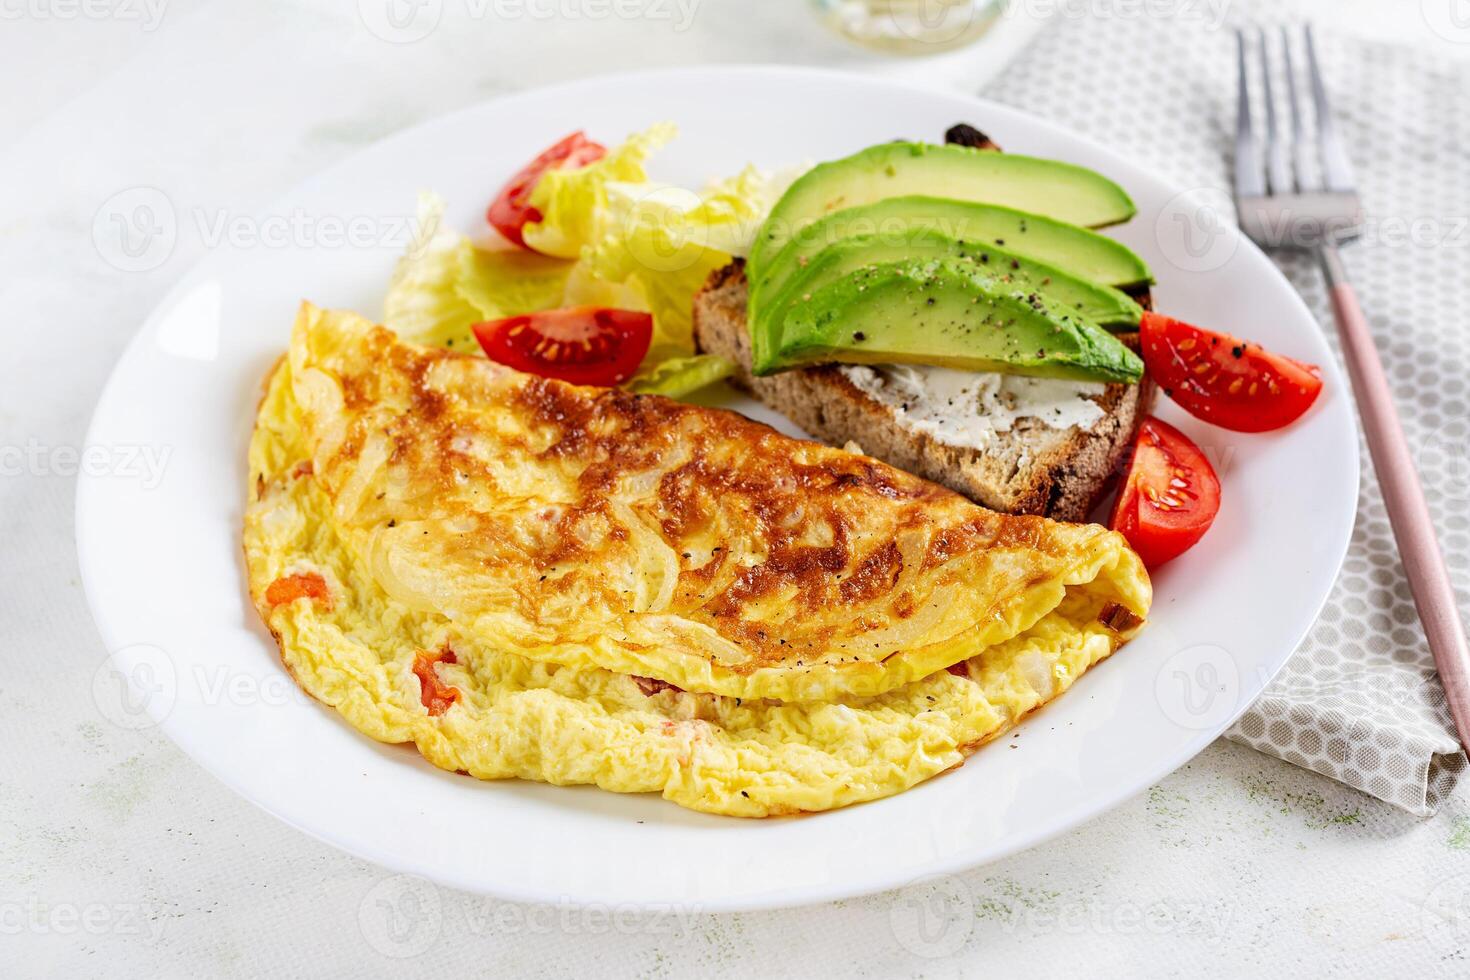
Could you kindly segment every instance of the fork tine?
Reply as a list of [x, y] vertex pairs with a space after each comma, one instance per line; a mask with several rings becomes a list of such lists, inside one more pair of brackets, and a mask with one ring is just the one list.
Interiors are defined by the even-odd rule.
[[1350, 192], [1353, 188], [1353, 174], [1349, 159], [1335, 130], [1327, 95], [1316, 53], [1312, 26], [1308, 23], [1305, 27], [1306, 48], [1316, 116], [1319, 147], [1322, 161], [1322, 172], [1328, 189], [1337, 192]]
[[1313, 178], [1311, 170], [1311, 152], [1305, 137], [1305, 130], [1298, 92], [1289, 28], [1282, 26], [1281, 36], [1292, 131], [1292, 148], [1296, 185], [1299, 191], [1311, 191], [1317, 189], [1317, 181]]
[[1266, 31], [1262, 27], [1258, 32], [1258, 42], [1262, 67], [1263, 93], [1266, 115], [1267, 134], [1266, 139], [1266, 167], [1269, 189], [1272, 194], [1290, 193], [1292, 189], [1291, 176], [1285, 146], [1278, 129], [1274, 92], [1272, 81], [1272, 59], [1269, 50]]
[[1243, 29], [1237, 29], [1238, 51], [1238, 101], [1237, 130], [1234, 165], [1236, 198], [1260, 197], [1265, 195], [1265, 187], [1251, 121], [1247, 50], [1247, 45]]

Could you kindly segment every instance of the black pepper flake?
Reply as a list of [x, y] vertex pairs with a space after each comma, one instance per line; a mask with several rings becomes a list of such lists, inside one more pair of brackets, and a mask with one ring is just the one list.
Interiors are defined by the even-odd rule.
[[1020, 264], [1018, 260], [1014, 259], [1011, 262], [1011, 269], [1016, 270], [1020, 268]]
[[861, 342], [865, 340], [865, 334], [861, 331], [855, 331], [852, 336], [855, 342]]
[[1005, 240], [1000, 238], [994, 239], [996, 246], [1005, 246]]
[[387, 524], [387, 527], [391, 528], [396, 527], [396, 519], [390, 519]]
[[1237, 345], [1232, 348], [1232, 355], [1237, 359], [1242, 357], [1244, 352], [1244, 345]]

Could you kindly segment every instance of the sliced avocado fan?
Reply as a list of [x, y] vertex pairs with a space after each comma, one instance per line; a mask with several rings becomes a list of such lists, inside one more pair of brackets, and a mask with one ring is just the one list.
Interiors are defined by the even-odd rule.
[[793, 305], [859, 269], [913, 259], [948, 259], [979, 264], [983, 270], [1014, 290], [1039, 293], [1061, 307], [1105, 328], [1123, 330], [1137, 329], [1143, 308], [1122, 291], [1073, 276], [1053, 265], [1027, 258], [995, 245], [958, 240], [926, 227], [909, 227], [896, 234], [859, 235], [839, 241], [818, 252], [799, 272], [759, 305], [757, 312], [749, 314], [753, 364], [757, 371], [766, 366], [765, 362], [780, 346], [783, 320]]
[[959, 241], [993, 244], [1019, 256], [1050, 264], [1077, 278], [1123, 289], [1151, 283], [1154, 277], [1144, 260], [1122, 243], [1079, 226], [1011, 208], [924, 195], [908, 195], [838, 211], [806, 227], [759, 271], [747, 267], [753, 305], [776, 293], [824, 248], [855, 236], [875, 234], [896, 237], [909, 228], [929, 228]]
[[779, 346], [764, 373], [814, 363], [913, 363], [1057, 378], [1129, 383], [1139, 381], [1144, 369], [1140, 358], [1106, 330], [1040, 294], [1003, 281], [975, 262], [943, 258], [874, 264], [854, 271], [793, 303], [785, 319]]

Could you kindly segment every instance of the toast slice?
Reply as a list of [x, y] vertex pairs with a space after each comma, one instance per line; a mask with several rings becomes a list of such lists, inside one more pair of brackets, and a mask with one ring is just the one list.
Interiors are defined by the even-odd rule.
[[[1156, 391], [1147, 376], [1137, 385], [1110, 384], [1098, 401], [1104, 416], [1089, 428], [1053, 428], [1036, 418], [1020, 417], [1008, 431], [997, 431], [984, 450], [949, 445], [901, 423], [893, 408], [856, 386], [836, 365], [820, 365], [758, 378], [750, 375], [750, 343], [746, 320], [747, 283], [742, 259], [715, 271], [693, 301], [695, 344], [702, 351], [724, 355], [740, 366], [733, 382], [811, 434], [836, 446], [855, 441], [867, 454], [956, 491], [993, 510], [1016, 514], [1037, 514], [1068, 521], [1084, 521], [1119, 472], [1140, 423], [1152, 407]], [[1148, 296], [1134, 296], [1147, 307]]]

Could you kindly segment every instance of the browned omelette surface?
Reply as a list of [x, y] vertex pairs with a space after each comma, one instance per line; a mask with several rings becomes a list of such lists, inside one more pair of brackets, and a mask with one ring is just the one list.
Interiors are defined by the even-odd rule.
[[731, 697], [819, 700], [842, 694], [874, 695], [943, 669], [1030, 628], [1072, 592], [1116, 602], [1142, 620], [1150, 600], [1147, 575], [1121, 537], [1100, 527], [1003, 516], [865, 456], [787, 437], [735, 413], [526, 376], [478, 357], [410, 345], [361, 318], [303, 306], [293, 334], [288, 365], [314, 478], [331, 502], [334, 532], [385, 594], [408, 609], [439, 614], [485, 643], [539, 662], [601, 668]]

